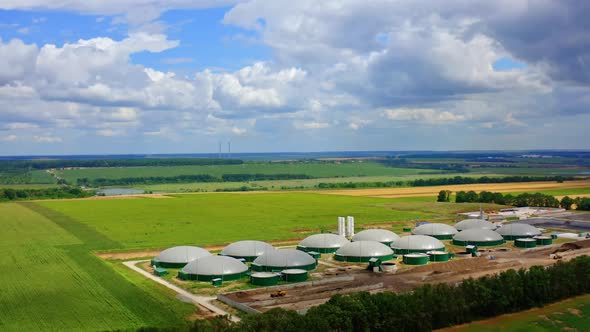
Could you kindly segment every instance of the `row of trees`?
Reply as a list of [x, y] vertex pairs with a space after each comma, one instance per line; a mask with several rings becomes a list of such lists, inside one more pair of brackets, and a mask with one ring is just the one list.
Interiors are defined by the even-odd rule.
[[564, 208], [568, 210], [572, 209], [575, 204], [577, 210], [579, 210], [590, 211], [590, 198], [588, 197], [581, 197], [571, 198], [568, 196], [564, 196], [560, 202], [562, 208]]
[[48, 199], [71, 198], [78, 198], [89, 197], [95, 195], [95, 192], [82, 190], [76, 187], [60, 187], [56, 188], [32, 189], [14, 189], [10, 188], [0, 189], [0, 201], [28, 200], [37, 199]]
[[81, 178], [77, 179], [77, 185], [89, 187], [112, 186], [145, 185], [152, 184], [178, 183], [201, 182], [243, 182], [267, 180], [309, 179], [310, 176], [303, 174], [224, 174], [220, 177], [216, 177], [208, 174], [199, 174], [195, 175], [183, 175], [164, 177], [166, 176], [145, 177], [105, 178], [95, 178], [97, 179]]
[[[553, 196], [540, 193], [525, 193], [515, 196], [511, 194], [505, 194], [494, 192], [483, 191], [478, 194], [474, 191], [458, 191], [455, 199], [456, 203], [491, 203], [503, 205], [508, 205], [520, 207], [528, 206], [537, 207], [560, 207], [560, 202]], [[441, 197], [441, 193], [439, 193], [439, 200]]]
[[17, 169], [26, 170], [36, 169], [37, 170], [59, 168], [86, 167], [123, 167], [146, 166], [172, 166], [195, 165], [230, 165], [243, 164], [243, 161], [238, 159], [223, 159], [201, 158], [139, 158], [135, 159], [100, 159], [78, 160], [59, 159], [55, 160], [31, 160], [9, 161], [3, 161], [0, 165], [0, 171]]
[[442, 178], [420, 179], [405, 181], [368, 182], [355, 182], [333, 183], [320, 183], [316, 186], [320, 189], [364, 188], [400, 187], [438, 186], [443, 185], [468, 184], [489, 183], [531, 182], [540, 181], [556, 181], [561, 182], [567, 180], [574, 180], [574, 177], [550, 176], [516, 176], [494, 177], [489, 177], [485, 176], [481, 177], [470, 177], [454, 176], [456, 177]]
[[224, 318], [196, 321], [190, 331], [366, 331], [429, 331], [482, 319], [542, 306], [557, 301], [578, 295], [590, 293], [590, 257], [582, 256], [567, 262], [559, 262], [546, 268], [539, 266], [532, 267], [528, 270], [510, 270], [494, 275], [482, 277], [478, 279], [467, 279], [458, 285], [438, 284], [421, 286], [409, 293], [398, 294], [389, 292], [370, 294], [366, 292], [349, 295], [336, 295], [326, 303], [311, 309], [304, 315], [281, 309], [274, 309], [259, 315], [248, 315], [239, 323], [232, 323]]

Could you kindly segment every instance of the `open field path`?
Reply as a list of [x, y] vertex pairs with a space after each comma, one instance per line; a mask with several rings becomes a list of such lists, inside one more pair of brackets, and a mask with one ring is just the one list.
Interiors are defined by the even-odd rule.
[[219, 315], [225, 315], [229, 316], [231, 321], [237, 322], [241, 320], [238, 317], [234, 316], [222, 309], [210, 303], [211, 301], [216, 300], [216, 297], [205, 296], [201, 296], [193, 294], [177, 286], [170, 283], [163, 279], [153, 275], [148, 272], [143, 270], [135, 265], [147, 260], [136, 260], [132, 261], [123, 262], [124, 265], [131, 269], [156, 282], [174, 291], [180, 295], [186, 298], [191, 300], [195, 305], [201, 306]]
[[481, 191], [506, 192], [515, 192], [537, 190], [568, 189], [590, 187], [590, 180], [582, 180], [578, 181], [568, 181], [560, 183], [554, 181], [548, 182], [530, 182], [508, 183], [467, 184], [463, 185], [448, 185], [420, 187], [388, 188], [362, 189], [336, 190], [317, 190], [312, 192], [323, 194], [339, 195], [358, 196], [388, 198], [426, 196], [436, 196], [442, 190], [450, 190], [454, 192], [461, 191], [468, 191], [472, 190], [477, 192]]

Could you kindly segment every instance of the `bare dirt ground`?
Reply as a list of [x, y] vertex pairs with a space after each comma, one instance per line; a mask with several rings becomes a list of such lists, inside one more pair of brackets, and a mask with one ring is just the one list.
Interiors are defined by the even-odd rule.
[[[344, 276], [354, 276], [353, 280], [337, 281], [314, 285], [304, 284], [283, 288], [287, 292], [286, 296], [279, 298], [271, 298], [269, 294], [281, 288], [281, 286], [222, 294], [230, 299], [262, 312], [278, 307], [288, 309], [304, 311], [311, 307], [324, 303], [334, 295], [366, 291], [373, 293], [387, 291], [401, 292], [408, 291], [426, 283], [447, 283], [454, 284], [470, 277], [474, 278], [497, 273], [510, 269], [528, 268], [535, 265], [547, 266], [553, 264], [559, 260], [549, 258], [551, 254], [558, 253], [562, 260], [568, 260], [574, 257], [590, 254], [590, 240], [581, 241], [524, 250], [516, 249], [496, 248], [483, 250], [480, 257], [456, 259], [442, 263], [431, 263], [427, 265], [415, 267], [404, 267], [394, 274], [386, 273], [373, 273], [356, 266], [352, 268], [339, 267], [326, 269], [322, 274], [326, 278]], [[319, 273], [312, 273], [313, 277]], [[493, 260], [488, 256], [494, 256]]]
[[378, 197], [387, 198], [404, 197], [427, 196], [436, 196], [441, 190], [462, 191], [467, 191], [472, 190], [478, 192], [484, 190], [498, 192], [512, 192], [538, 190], [581, 188], [590, 187], [590, 180], [582, 180], [578, 181], [569, 181], [561, 183], [555, 182], [536, 182], [514, 183], [475, 184], [459, 185], [451, 185], [420, 187], [394, 188], [360, 189], [342, 190], [318, 190], [313, 192], [324, 194], [358, 196]]

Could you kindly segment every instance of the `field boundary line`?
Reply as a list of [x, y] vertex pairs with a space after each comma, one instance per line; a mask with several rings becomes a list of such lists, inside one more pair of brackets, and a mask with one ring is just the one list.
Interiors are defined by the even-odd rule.
[[196, 295], [185, 290], [165, 280], [153, 275], [146, 271], [136, 266], [136, 264], [146, 262], [150, 260], [135, 260], [133, 261], [127, 261], [122, 263], [132, 270], [139, 273], [144, 276], [174, 291], [180, 295], [189, 299], [196, 305], [201, 306], [219, 315], [224, 315], [229, 316], [230, 320], [234, 322], [240, 321], [239, 318], [216, 306], [210, 303], [210, 301], [216, 300], [216, 297], [204, 296]]

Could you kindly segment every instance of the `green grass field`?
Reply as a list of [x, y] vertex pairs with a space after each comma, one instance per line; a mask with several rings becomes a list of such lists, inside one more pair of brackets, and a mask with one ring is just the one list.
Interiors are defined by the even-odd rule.
[[479, 168], [474, 168], [471, 170], [478, 173], [487, 174], [494, 174], [517, 175], [528, 175], [532, 176], [537, 175], [546, 175], [544, 176], [561, 175], [565, 176], [572, 175], [588, 175], [590, 170], [590, 169], [582, 167], [562, 168], [554, 168], [532, 167], [483, 167]]
[[247, 163], [240, 165], [189, 166], [150, 167], [87, 168], [63, 170], [58, 171], [59, 176], [72, 183], [76, 183], [77, 178], [87, 178], [91, 179], [102, 178], [116, 179], [115, 178], [160, 176], [169, 177], [181, 175], [207, 174], [218, 177], [224, 174], [302, 174], [318, 178], [367, 176], [398, 176], [435, 173], [442, 173], [438, 170], [399, 168], [388, 167], [373, 162], [339, 163], [294, 163], [290, 164], [276, 163]]
[[441, 330], [441, 331], [472, 332], [494, 332], [498, 331], [519, 332], [589, 331], [590, 323], [590, 294], [572, 299], [549, 305], [542, 308], [525, 311], [520, 313], [504, 315], [491, 319], [479, 321], [469, 324]]
[[84, 230], [84, 226], [66, 229], [23, 205], [11, 203], [0, 204], [0, 219], [3, 231], [0, 246], [0, 286], [0, 331], [73, 330], [89, 330], [135, 329], [144, 326], [167, 326], [183, 324], [183, 318], [193, 310], [192, 306], [176, 300], [164, 289], [153, 284], [147, 284], [136, 276], [119, 274], [106, 263], [90, 253], [93, 241], [101, 240], [101, 235], [88, 229], [84, 232], [71, 230]]

